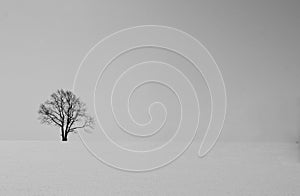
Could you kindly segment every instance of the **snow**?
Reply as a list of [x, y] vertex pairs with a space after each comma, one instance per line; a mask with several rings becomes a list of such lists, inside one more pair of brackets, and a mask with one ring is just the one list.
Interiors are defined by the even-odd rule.
[[141, 173], [135, 173], [119, 171], [102, 164], [89, 154], [80, 141], [76, 142], [71, 142], [64, 144], [60, 142], [14, 141], [0, 141], [0, 195], [127, 195], [243, 195], [258, 195], [287, 196], [300, 195], [300, 149], [297, 144], [289, 143], [225, 143], [219, 142], [211, 153], [203, 158], [196, 157], [199, 144], [194, 143], [183, 156], [168, 166], [151, 172]]

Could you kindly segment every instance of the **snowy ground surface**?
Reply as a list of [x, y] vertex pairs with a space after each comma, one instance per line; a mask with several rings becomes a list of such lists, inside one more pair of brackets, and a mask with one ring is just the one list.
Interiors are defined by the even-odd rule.
[[32, 141], [22, 142], [16, 141], [8, 142], [0, 141], [0, 195], [127, 195], [168, 195], [172, 196], [181, 195], [235, 195], [294, 196], [300, 196], [300, 149], [296, 144], [280, 143], [218, 143], [215, 149], [205, 158], [198, 158], [196, 153], [200, 144], [193, 144], [185, 154], [172, 164], [161, 169], [145, 173], [134, 173], [118, 171], [100, 163], [86, 151], [80, 141], [63, 144], [59, 142], [40, 142]]

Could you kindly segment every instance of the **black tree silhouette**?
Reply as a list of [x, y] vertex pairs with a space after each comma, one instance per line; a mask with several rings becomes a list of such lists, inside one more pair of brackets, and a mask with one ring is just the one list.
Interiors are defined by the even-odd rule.
[[39, 115], [39, 119], [42, 124], [54, 125], [60, 127], [62, 141], [67, 141], [69, 133], [76, 133], [80, 129], [93, 128], [94, 122], [93, 118], [87, 114], [86, 105], [73, 93], [71, 91], [60, 89], [51, 95], [49, 100], [45, 101], [45, 103], [41, 104], [38, 111]]

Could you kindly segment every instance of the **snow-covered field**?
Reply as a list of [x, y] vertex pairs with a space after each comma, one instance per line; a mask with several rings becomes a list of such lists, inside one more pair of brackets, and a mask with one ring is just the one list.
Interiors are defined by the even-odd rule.
[[198, 158], [196, 154], [199, 144], [193, 144], [185, 154], [176, 161], [166, 167], [151, 172], [141, 173], [134, 173], [119, 171], [102, 164], [88, 153], [80, 141], [63, 144], [59, 142], [45, 142], [29, 141], [25, 142], [15, 141], [0, 141], [0, 195], [127, 195], [169, 195], [173, 196], [180, 195], [245, 195], [296, 196], [300, 195], [300, 150], [296, 144], [282, 143], [225, 143], [219, 142], [212, 152], [205, 158]]

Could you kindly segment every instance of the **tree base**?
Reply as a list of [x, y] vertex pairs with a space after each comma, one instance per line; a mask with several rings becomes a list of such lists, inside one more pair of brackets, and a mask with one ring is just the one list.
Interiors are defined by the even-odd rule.
[[67, 142], [67, 138], [62, 138], [63, 143], [64, 142]]

